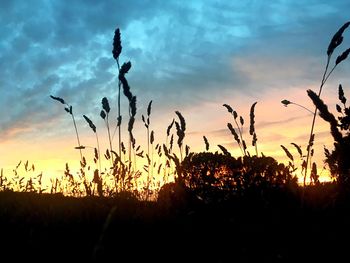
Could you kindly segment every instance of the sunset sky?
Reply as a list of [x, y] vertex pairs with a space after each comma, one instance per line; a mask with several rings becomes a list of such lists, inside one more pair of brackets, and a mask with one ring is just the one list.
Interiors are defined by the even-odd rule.
[[[330, 40], [339, 27], [349, 20], [350, 1], [346, 0], [322, 1], [303, 1], [287, 0], [281, 1], [138, 1], [77, 1], [73, 0], [29, 1], [1, 0], [0, 6], [0, 166], [8, 175], [20, 160], [36, 164], [38, 172], [42, 171], [46, 177], [63, 173], [67, 161], [73, 168], [79, 163], [79, 152], [73, 148], [77, 145], [72, 120], [61, 104], [50, 99], [49, 95], [62, 97], [73, 106], [82, 145], [95, 146], [95, 137], [81, 115], [88, 115], [96, 124], [103, 149], [107, 149], [107, 134], [103, 121], [99, 115], [101, 108], [101, 98], [108, 97], [112, 110], [112, 121], [116, 122], [117, 66], [112, 56], [112, 44], [115, 27], [120, 27], [123, 49], [120, 58], [121, 62], [131, 61], [132, 67], [127, 76], [133, 94], [137, 96], [137, 121], [135, 125], [135, 138], [145, 146], [146, 131], [141, 121], [141, 115], [145, 114], [148, 102], [153, 99], [151, 127], [155, 132], [156, 142], [164, 143], [166, 129], [178, 109], [187, 121], [186, 143], [196, 152], [205, 150], [202, 135], [208, 137], [211, 151], [219, 151], [218, 144], [224, 145], [235, 157], [239, 156], [239, 150], [226, 126], [232, 119], [222, 104], [229, 104], [246, 119], [245, 136], [249, 142], [249, 108], [256, 100], [256, 128], [259, 152], [275, 157], [279, 161], [285, 161], [285, 155], [279, 145], [283, 144], [295, 152], [290, 143], [294, 142], [306, 149], [312, 119], [312, 115], [302, 108], [292, 105], [284, 107], [280, 100], [287, 99], [313, 110], [312, 104], [306, 93], [307, 89], [318, 90], [326, 61], [326, 51]], [[350, 61], [344, 61], [336, 70], [327, 83], [322, 97], [334, 113], [338, 86], [342, 84], [346, 95], [350, 93]], [[316, 125], [315, 155], [321, 171], [324, 145], [332, 150], [332, 142], [327, 124], [318, 117]], [[335, 53], [332, 64], [336, 56], [350, 46], [350, 33], [345, 31], [344, 41]], [[122, 95], [122, 114], [127, 120], [127, 99]], [[91, 162], [92, 150], [87, 149], [85, 154]], [[123, 132], [126, 137], [126, 122], [123, 122]]]

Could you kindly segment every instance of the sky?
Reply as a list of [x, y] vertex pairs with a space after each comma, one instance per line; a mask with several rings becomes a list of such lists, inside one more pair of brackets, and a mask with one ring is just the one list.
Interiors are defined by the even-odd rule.
[[[107, 97], [110, 103], [112, 120], [116, 120], [117, 90], [117, 66], [111, 52], [114, 30], [120, 27], [123, 50], [120, 58], [121, 62], [131, 61], [132, 67], [127, 76], [133, 94], [137, 96], [137, 120], [135, 126], [135, 137], [141, 143], [145, 143], [146, 131], [141, 120], [141, 115], [146, 113], [148, 102], [152, 100], [151, 128], [155, 131], [156, 142], [164, 143], [167, 125], [176, 117], [175, 111], [180, 111], [186, 120], [187, 126], [185, 142], [195, 152], [204, 151], [203, 134], [207, 137], [212, 151], [219, 151], [218, 144], [224, 145], [235, 157], [239, 156], [239, 149], [227, 128], [227, 123], [234, 121], [222, 105], [229, 104], [248, 122], [250, 106], [256, 101], [256, 127], [259, 151], [280, 161], [286, 160], [281, 144], [285, 145], [295, 153], [290, 143], [295, 143], [306, 149], [312, 117], [307, 111], [294, 105], [283, 106], [280, 100], [287, 99], [313, 110], [313, 106], [306, 93], [307, 89], [318, 90], [326, 61], [326, 51], [330, 40], [339, 27], [350, 19], [344, 10], [350, 10], [350, 2], [346, 0], [322, 1], [311, 0], [307, 1], [286, 0], [274, 1], [150, 1], [144, 0], [112, 1], [72, 0], [30, 1], [2, 0], [0, 4], [0, 140], [0, 166], [9, 174], [19, 161], [29, 160], [47, 177], [63, 173], [66, 161], [73, 167], [79, 163], [79, 152], [73, 148], [77, 145], [72, 121], [61, 104], [50, 99], [49, 95], [62, 97], [73, 107], [82, 144], [94, 146], [96, 139], [81, 115], [86, 114], [96, 123], [104, 150], [108, 147], [106, 130], [103, 121], [99, 116], [102, 98]], [[342, 83], [346, 95], [350, 86], [348, 74], [350, 65], [346, 60], [335, 71], [325, 86], [322, 97], [334, 113], [337, 99], [337, 86]], [[332, 150], [332, 141], [327, 123], [318, 118], [316, 124], [315, 158], [322, 167], [324, 145]], [[350, 46], [350, 33], [344, 32], [345, 40], [336, 52], [336, 56]], [[127, 99], [122, 96], [122, 115], [127, 119]], [[247, 123], [245, 137], [250, 140]], [[126, 123], [122, 126], [126, 137]]]

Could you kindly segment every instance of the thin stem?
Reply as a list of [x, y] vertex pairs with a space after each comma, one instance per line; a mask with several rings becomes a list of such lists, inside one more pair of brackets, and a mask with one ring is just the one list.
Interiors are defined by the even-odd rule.
[[[119, 152], [119, 156], [121, 156], [121, 108], [120, 103], [121, 105], [120, 101], [121, 101], [120, 95], [121, 87], [121, 82], [119, 79], [118, 86], [118, 120], [119, 124], [118, 129], [118, 142]], [[119, 62], [118, 64], [118, 69], [119, 67]]]
[[150, 140], [149, 127], [147, 127], [147, 153], [149, 158], [150, 156], [150, 148], [149, 150]]
[[[322, 83], [325, 83], [328, 79], [330, 75], [331, 75], [335, 68], [336, 68], [337, 64], [334, 65], [334, 66], [325, 78], [324, 82]], [[321, 89], [318, 95], [319, 97], [321, 94]]]
[[[164, 173], [164, 179], [167, 175], [167, 158], [165, 158]], [[167, 137], [169, 137], [167, 134], [166, 139], [166, 147], [169, 151], [168, 146], [168, 142], [169, 138]], [[170, 171], [170, 166], [169, 169]], [[170, 155], [170, 152], [169, 153]], [[170, 162], [169, 163], [170, 165]]]
[[135, 149], [133, 146], [133, 150], [134, 164], [134, 170], [136, 173], [137, 167], [137, 158]]
[[[308, 168], [308, 166], [310, 159], [311, 146], [313, 134], [314, 128], [317, 112], [317, 107], [316, 107], [314, 112], [313, 117], [311, 129], [309, 139], [307, 150], [307, 155], [305, 168], [305, 172], [303, 182], [304, 189], [306, 185], [306, 180]], [[322, 87], [323, 83], [321, 86]]]
[[101, 160], [100, 149], [98, 137], [97, 132], [95, 133], [96, 137], [97, 145], [98, 152], [99, 166], [99, 170], [101, 174]]
[[[132, 149], [132, 130], [130, 130], [129, 135], [129, 172], [130, 172], [132, 164], [132, 151], [131, 153]], [[131, 119], [131, 112], [130, 103], [129, 106], [129, 116]]]
[[106, 118], [106, 123], [108, 134], [109, 141], [111, 154], [112, 165], [114, 164], [113, 153], [112, 154], [113, 149], [112, 148], [112, 144], [109, 125], [108, 117], [109, 119], [108, 112]]
[[[312, 139], [314, 131], [315, 122], [318, 109], [315, 106], [315, 110], [313, 114], [313, 118], [311, 127], [308, 145], [306, 162], [304, 178], [303, 185], [305, 189], [306, 183], [306, 179], [308, 170], [308, 166], [310, 159], [311, 147]], [[325, 83], [335, 68], [335, 65], [333, 68], [327, 76], [326, 76], [328, 69], [331, 56], [330, 54], [327, 59], [326, 68], [325, 66], [325, 71], [324, 71], [321, 83], [319, 90], [318, 96], [320, 97], [322, 92], [322, 89]]]
[[183, 160], [183, 156], [182, 151], [183, 147], [182, 144], [180, 148], [179, 146], [180, 152], [180, 162], [181, 164]]
[[246, 156], [246, 151], [243, 146], [243, 139], [242, 132], [236, 119], [234, 119], [235, 122], [239, 133], [242, 145], [242, 147], [240, 143], [239, 142], [239, 146], [243, 155]]
[[314, 113], [314, 112], [307, 108], [297, 103], [291, 102], [289, 103], [292, 104], [293, 104], [297, 106], [301, 107], [306, 110], [313, 115]]
[[130, 134], [129, 145], [129, 172], [131, 172], [132, 162], [132, 156], [131, 158], [132, 152], [131, 154], [132, 148], [131, 136]]
[[326, 73], [327, 73], [330, 61], [331, 56], [330, 54], [327, 58], [327, 61], [324, 73], [323, 72], [323, 76], [321, 81], [320, 92], [322, 89], [322, 87], [326, 80], [325, 81]]
[[[118, 127], [118, 149], [120, 159], [121, 157], [121, 95], [120, 97], [121, 89], [121, 82], [118, 77], [118, 113], [118, 120], [119, 126], [116, 126], [113, 133], [112, 138], [113, 141], [114, 137], [116, 131]], [[120, 72], [119, 58], [116, 59], [118, 68], [118, 72]]]
[[82, 152], [80, 147], [81, 147], [80, 141], [77, 128], [73, 112], [71, 114], [75, 130], [78, 143], [80, 153], [81, 161], [83, 161], [83, 157]]
[[154, 168], [153, 170], [154, 166], [154, 149], [153, 144], [152, 142], [152, 147], [151, 152], [152, 150], [151, 156], [152, 154], [151, 159], [151, 166], [152, 164], [151, 171], [151, 178], [153, 179]]
[[149, 148], [150, 140], [149, 127], [149, 123], [146, 128], [147, 128], [147, 153], [148, 159], [147, 157], [148, 166], [147, 173], [148, 171], [147, 182], [147, 193], [146, 200], [148, 200], [149, 195], [150, 179], [150, 165], [152, 165], [150, 161], [150, 152]]

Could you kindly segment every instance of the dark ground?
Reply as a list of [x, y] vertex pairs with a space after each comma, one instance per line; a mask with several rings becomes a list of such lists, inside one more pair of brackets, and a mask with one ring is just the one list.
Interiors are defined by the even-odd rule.
[[336, 204], [318, 200], [307, 204], [302, 209], [298, 202], [276, 197], [274, 204], [253, 199], [235, 200], [213, 204], [182, 205], [144, 202], [124, 198], [114, 199], [91, 197], [77, 199], [58, 195], [42, 195], [26, 193], [0, 192], [0, 233], [1, 243], [0, 254], [3, 262], [37, 261], [54, 262], [142, 262], [316, 262], [349, 262], [350, 214], [350, 205], [346, 201]]

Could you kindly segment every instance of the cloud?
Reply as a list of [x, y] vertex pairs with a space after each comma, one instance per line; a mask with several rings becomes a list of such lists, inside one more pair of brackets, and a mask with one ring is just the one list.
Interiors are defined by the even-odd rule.
[[[273, 130], [278, 131], [280, 127], [293, 126], [295, 125], [296, 121], [300, 121], [303, 117], [295, 115], [297, 116], [275, 120], [270, 120], [272, 121], [267, 120], [255, 119], [255, 129], [259, 131], [264, 130], [269, 130], [269, 131]], [[228, 128], [224, 128], [226, 129], [217, 129], [209, 131], [209, 133], [218, 137], [230, 136], [231, 137], [232, 136]], [[237, 129], [233, 119], [229, 118], [227, 120], [232, 124], [235, 129]], [[246, 129], [249, 129], [249, 118], [248, 116], [245, 122]], [[194, 132], [191, 134], [196, 134], [199, 132]], [[248, 133], [248, 130], [245, 130], [246, 133]], [[268, 112], [266, 113], [262, 113], [264, 114], [268, 114]], [[249, 136], [251, 135], [246, 134]], [[308, 117], [310, 116], [305, 116]]]
[[[271, 87], [318, 82], [312, 77], [320, 74], [320, 62], [324, 60], [324, 51], [332, 34], [347, 18], [343, 11], [350, 7], [348, 1], [310, 1], [306, 4], [293, 1], [276, 1], [269, 3], [246, 2], [192, 1], [185, 3], [174, 1], [91, 1], [76, 0], [72, 1], [41, 1], [29, 2], [4, 0], [1, 4], [0, 19], [2, 26], [0, 30], [0, 67], [5, 70], [0, 71], [0, 111], [7, 114], [0, 118], [0, 136], [21, 135], [21, 131], [29, 132], [25, 125], [41, 127], [60, 114], [58, 110], [47, 98], [51, 94], [65, 97], [74, 106], [78, 113], [91, 114], [97, 112], [101, 97], [108, 96], [112, 101], [116, 96], [116, 64], [111, 56], [112, 40], [115, 27], [121, 27], [123, 51], [120, 62], [131, 60], [133, 65], [128, 77], [131, 87], [138, 98], [138, 105], [141, 110], [151, 98], [158, 102], [159, 108], [164, 110], [168, 107], [190, 107], [201, 101], [231, 97], [233, 91], [248, 93], [265, 92]], [[18, 132], [10, 133], [15, 126]]]

